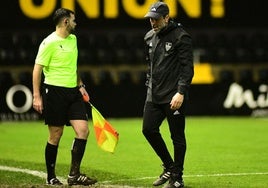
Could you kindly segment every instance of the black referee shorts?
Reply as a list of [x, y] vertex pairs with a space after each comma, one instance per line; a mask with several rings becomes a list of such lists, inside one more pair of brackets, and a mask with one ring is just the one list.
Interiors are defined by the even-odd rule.
[[45, 84], [43, 88], [42, 94], [44, 110], [43, 111], [44, 118], [45, 120], [45, 124], [50, 125], [57, 126], [61, 126], [65, 125], [70, 126], [70, 120], [88, 120], [87, 112], [86, 107], [86, 103], [83, 101], [82, 96], [78, 88], [79, 87], [72, 88], [68, 88], [49, 85]]

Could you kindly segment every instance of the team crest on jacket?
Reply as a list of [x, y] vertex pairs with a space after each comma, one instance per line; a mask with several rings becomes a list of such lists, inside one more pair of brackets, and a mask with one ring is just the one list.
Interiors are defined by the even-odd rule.
[[166, 51], [169, 51], [171, 49], [172, 45], [172, 43], [171, 42], [167, 42], [166, 41], [165, 46]]

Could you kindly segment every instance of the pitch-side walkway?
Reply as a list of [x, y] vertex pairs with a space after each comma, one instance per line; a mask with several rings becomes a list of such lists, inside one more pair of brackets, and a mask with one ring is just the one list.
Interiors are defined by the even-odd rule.
[[[210, 177], [229, 176], [239, 176], [258, 175], [268, 175], [268, 172], [254, 172], [250, 173], [234, 173], [216, 174], [208, 174], [204, 175], [200, 174], [194, 175], [184, 175], [185, 178], [200, 177]], [[0, 164], [0, 170], [5, 171], [19, 172], [29, 174], [34, 176], [39, 177], [43, 179], [46, 179], [46, 173], [45, 173], [41, 171], [32, 170], [6, 166], [1, 166]], [[114, 182], [112, 181], [102, 181], [97, 183], [102, 184], [101, 187], [105, 188], [106, 187], [117, 187], [132, 188], [131, 186], [109, 185], [110, 184]], [[142, 178], [124, 179], [122, 179], [116, 180], [116, 182], [133, 181], [148, 179], [153, 179], [157, 177], [144, 177]], [[58, 177], [60, 181], [67, 185], [66, 178], [62, 177]], [[99, 184], [98, 187], [100, 187], [101, 186]]]

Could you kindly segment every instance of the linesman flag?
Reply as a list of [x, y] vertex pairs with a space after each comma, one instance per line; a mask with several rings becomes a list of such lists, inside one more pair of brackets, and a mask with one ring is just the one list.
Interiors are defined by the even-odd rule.
[[99, 147], [106, 151], [113, 153], [118, 142], [119, 135], [117, 131], [113, 128], [111, 124], [106, 120], [104, 118], [98, 110], [91, 104], [92, 110], [92, 116], [95, 132], [96, 137]]
[[99, 147], [105, 151], [113, 153], [115, 149], [118, 142], [119, 136], [118, 132], [113, 128], [113, 127], [102, 115], [89, 101], [89, 99], [86, 100], [86, 97], [83, 97], [85, 101], [89, 103], [91, 107], [92, 118], [95, 132], [97, 143]]

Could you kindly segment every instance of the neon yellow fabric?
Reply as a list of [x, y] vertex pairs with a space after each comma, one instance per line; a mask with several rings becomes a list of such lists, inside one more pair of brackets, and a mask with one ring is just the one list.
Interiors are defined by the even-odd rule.
[[76, 36], [72, 34], [65, 38], [58, 37], [54, 31], [48, 37], [44, 39], [39, 48], [35, 63], [39, 64], [44, 66], [43, 71], [45, 78], [44, 83], [51, 85], [72, 88], [77, 86], [77, 56], [78, 58], [77, 41]]

